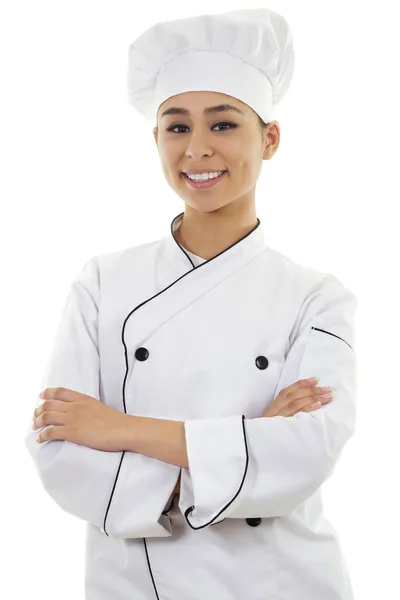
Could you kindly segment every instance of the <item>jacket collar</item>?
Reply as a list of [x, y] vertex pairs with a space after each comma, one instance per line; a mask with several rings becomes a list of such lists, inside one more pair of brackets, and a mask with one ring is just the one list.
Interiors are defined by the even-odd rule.
[[[265, 242], [260, 219], [254, 229], [214, 257], [195, 267], [190, 257], [176, 239], [175, 232], [181, 221], [184, 213], [180, 213], [172, 220], [170, 234], [162, 239], [160, 244], [152, 245], [155, 272], [151, 275], [157, 283], [156, 293], [145, 302], [139, 305], [140, 311], [132, 310], [125, 322], [124, 339], [129, 355], [160, 327], [191, 306], [198, 300], [214, 289], [223, 294], [223, 289], [219, 287], [224, 281], [247, 267], [249, 262], [269, 249]], [[243, 281], [239, 277], [237, 285], [243, 285]], [[272, 254], [268, 254], [267, 258], [271, 258]]]
[[174, 261], [186, 272], [193, 269], [206, 268], [205, 265], [212, 263], [216, 266], [221, 266], [233, 261], [245, 262], [268, 247], [266, 244], [263, 228], [260, 219], [257, 218], [257, 225], [248, 233], [215, 256], [201, 264], [197, 266], [194, 265], [191, 258], [176, 238], [175, 232], [179, 227], [185, 213], [181, 213], [173, 218], [170, 227], [170, 235], [165, 238], [167, 255], [170, 260]]

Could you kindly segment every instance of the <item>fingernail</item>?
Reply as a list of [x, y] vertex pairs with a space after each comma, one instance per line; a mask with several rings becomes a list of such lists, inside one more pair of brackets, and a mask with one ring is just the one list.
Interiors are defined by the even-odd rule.
[[318, 381], [318, 378], [316, 377], [311, 377], [313, 378], [309, 378], [307, 381], [311, 382]]

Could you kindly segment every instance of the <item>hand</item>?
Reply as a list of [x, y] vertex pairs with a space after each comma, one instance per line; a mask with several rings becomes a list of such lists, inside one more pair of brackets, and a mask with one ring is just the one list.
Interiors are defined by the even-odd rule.
[[38, 442], [50, 440], [66, 440], [99, 450], [115, 452], [124, 450], [125, 442], [128, 438], [130, 429], [132, 425], [130, 420], [132, 416], [109, 407], [95, 398], [75, 391], [63, 388], [47, 388], [40, 395], [44, 400], [41, 405], [34, 412], [33, 429], [38, 429], [44, 426], [51, 425], [40, 432]]
[[[312, 382], [307, 379], [303, 379], [283, 389], [268, 407], [266, 411], [261, 415], [262, 417], [285, 416], [293, 416], [298, 412], [311, 412], [332, 401], [332, 396], [325, 398], [320, 396], [329, 392], [329, 389], [316, 386], [316, 381]], [[313, 404], [319, 401], [321, 403], [316, 406]]]

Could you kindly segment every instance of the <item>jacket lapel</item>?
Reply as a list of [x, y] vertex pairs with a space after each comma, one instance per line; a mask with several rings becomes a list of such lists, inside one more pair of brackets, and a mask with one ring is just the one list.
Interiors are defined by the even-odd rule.
[[[190, 258], [175, 237], [175, 231], [180, 226], [184, 212], [173, 218], [171, 225], [171, 234], [161, 240], [155, 259], [154, 274], [157, 284], [157, 291], [129, 312], [124, 322], [122, 335], [129, 357], [155, 331], [165, 323], [231, 275], [243, 267], [266, 248], [263, 230], [259, 219], [257, 226], [249, 233], [216, 256], [195, 267]], [[153, 265], [149, 264], [150, 271]]]

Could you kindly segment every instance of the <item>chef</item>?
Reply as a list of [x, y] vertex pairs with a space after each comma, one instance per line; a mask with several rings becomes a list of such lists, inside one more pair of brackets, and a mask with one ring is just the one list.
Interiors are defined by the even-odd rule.
[[163, 238], [89, 258], [71, 283], [25, 442], [45, 490], [63, 510], [86, 522], [85, 600], [353, 600], [349, 575], [337, 533], [324, 515], [320, 487], [332, 474], [345, 445], [354, 432], [356, 414], [355, 295], [334, 275], [299, 264], [269, 245], [255, 209], [255, 186], [264, 160], [272, 159], [280, 142], [279, 124], [270, 117], [288, 89], [295, 68], [292, 36], [285, 18], [269, 8], [228, 12], [157, 23], [129, 46], [128, 90], [130, 102], [141, 115], [156, 125], [153, 131], [166, 181], [184, 202], [184, 211], [173, 218]]

